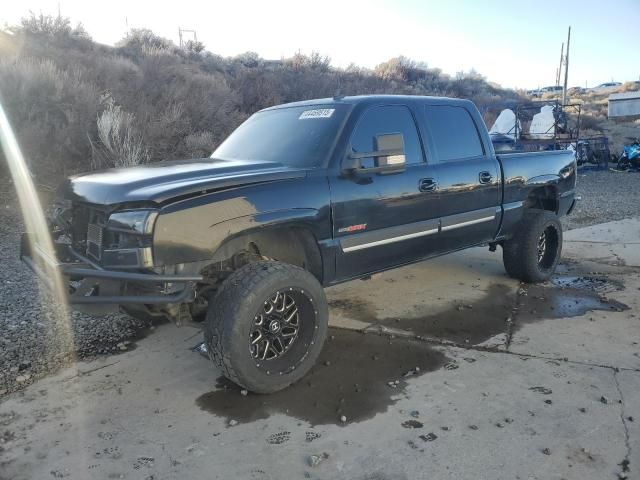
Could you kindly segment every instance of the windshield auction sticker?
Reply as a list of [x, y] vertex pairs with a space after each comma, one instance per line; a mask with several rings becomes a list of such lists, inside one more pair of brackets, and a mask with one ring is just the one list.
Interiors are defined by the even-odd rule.
[[312, 110], [307, 110], [303, 112], [299, 117], [299, 119], [324, 118], [330, 118], [335, 110], [336, 109], [314, 109]]

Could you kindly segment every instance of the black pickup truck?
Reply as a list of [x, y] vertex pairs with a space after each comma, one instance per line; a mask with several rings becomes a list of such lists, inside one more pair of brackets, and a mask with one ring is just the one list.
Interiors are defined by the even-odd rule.
[[560, 151], [496, 155], [482, 119], [472, 101], [413, 96], [359, 96], [305, 101], [267, 108], [253, 115], [222, 143], [210, 158], [168, 162], [73, 176], [61, 185], [51, 220], [51, 232], [57, 251], [55, 260], [30, 243], [28, 233], [23, 237], [21, 258], [38, 273], [41, 261], [54, 266], [69, 283], [68, 303], [97, 306], [114, 303], [132, 315], [163, 315], [179, 322], [201, 320], [210, 357], [229, 379], [254, 392], [267, 393], [282, 389], [301, 378], [317, 360], [327, 332], [328, 309], [323, 287], [477, 245], [501, 246], [507, 274], [527, 282], [545, 281], [553, 272], [561, 254], [562, 232], [558, 217], [570, 213], [575, 203], [576, 165], [572, 152]]

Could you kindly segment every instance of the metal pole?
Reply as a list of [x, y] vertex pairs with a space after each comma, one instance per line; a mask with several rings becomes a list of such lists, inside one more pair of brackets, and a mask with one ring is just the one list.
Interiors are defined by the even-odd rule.
[[557, 71], [556, 80], [556, 86], [559, 86], [561, 77], [563, 59], [564, 55], [564, 42], [562, 42], [560, 60], [559, 67]]
[[565, 61], [565, 72], [563, 92], [563, 104], [566, 103], [567, 87], [568, 78], [569, 64], [570, 37], [571, 33], [571, 28], [570, 26], [568, 30], [567, 47]]

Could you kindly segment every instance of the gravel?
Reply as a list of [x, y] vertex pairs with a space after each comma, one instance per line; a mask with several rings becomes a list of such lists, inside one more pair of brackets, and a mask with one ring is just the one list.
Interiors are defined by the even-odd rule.
[[[0, 396], [25, 387], [39, 378], [81, 359], [89, 359], [97, 356], [120, 353], [129, 349], [131, 345], [129, 341], [139, 337], [151, 324], [120, 313], [114, 313], [101, 317], [94, 317], [78, 312], [73, 312], [61, 318], [52, 307], [51, 299], [40, 289], [33, 275], [18, 259], [19, 237], [23, 227], [20, 213], [11, 183], [0, 180]], [[578, 181], [577, 192], [582, 198], [571, 215], [562, 220], [566, 229], [571, 229], [640, 215], [640, 173], [615, 173], [603, 171], [580, 172]]]
[[77, 311], [61, 317], [50, 298], [39, 286], [34, 276], [19, 259], [19, 238], [23, 227], [20, 212], [14, 197], [12, 186], [0, 180], [0, 397], [14, 391], [25, 387], [41, 377], [81, 359], [87, 359], [102, 355], [121, 352], [131, 347], [130, 340], [139, 337], [151, 324], [120, 313], [112, 313], [102, 317], [92, 317]]
[[631, 217], [640, 215], [640, 173], [628, 173], [604, 171], [579, 171], [577, 183], [577, 194], [583, 198], [577, 205], [571, 215], [563, 218], [563, 225], [565, 229], [572, 229]]

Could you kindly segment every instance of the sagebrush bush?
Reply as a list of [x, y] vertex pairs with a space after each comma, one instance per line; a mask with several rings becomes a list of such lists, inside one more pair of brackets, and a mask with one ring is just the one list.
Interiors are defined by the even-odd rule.
[[121, 106], [115, 104], [112, 98], [108, 98], [104, 109], [97, 118], [97, 129], [99, 144], [93, 148], [93, 164], [95, 168], [135, 166], [147, 162], [149, 158], [148, 148], [144, 144], [142, 137], [136, 128], [134, 115], [123, 110]]
[[266, 60], [251, 51], [228, 59], [206, 51], [201, 44], [188, 43], [182, 48], [146, 29], [132, 30], [114, 47], [97, 44], [91, 40], [81, 27], [72, 28], [69, 19], [32, 15], [9, 35], [0, 31], [0, 95], [36, 176], [49, 183], [56, 183], [60, 176], [89, 169], [174, 159], [208, 156], [230, 132], [255, 111], [275, 104], [336, 95], [396, 93], [415, 95], [440, 95], [471, 98], [479, 104], [521, 98], [518, 93], [492, 85], [474, 71], [451, 77], [434, 68], [399, 57], [379, 65], [374, 71], [352, 66], [346, 69], [332, 69], [329, 58], [315, 52], [310, 55], [297, 54], [288, 59]]

